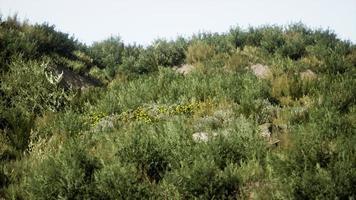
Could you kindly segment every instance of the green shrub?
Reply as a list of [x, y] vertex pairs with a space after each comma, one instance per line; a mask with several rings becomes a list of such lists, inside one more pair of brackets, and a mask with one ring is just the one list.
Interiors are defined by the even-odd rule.
[[259, 47], [261, 43], [262, 37], [263, 39], [263, 34], [261, 30], [261, 28], [259, 28], [249, 27], [248, 31], [246, 35], [246, 45], [250, 46], [254, 46]]
[[26, 22], [22, 22], [18, 21], [16, 14], [14, 17], [10, 17], [6, 20], [1, 22], [0, 27], [0, 44], [1, 48], [0, 57], [0, 63], [3, 65], [1, 71], [6, 70], [7, 66], [5, 65], [9, 64], [13, 56], [18, 56], [20, 53], [23, 59], [36, 59], [45, 55], [50, 56], [53, 54], [57, 54], [65, 57], [72, 58], [73, 56], [73, 51], [82, 48], [80, 43], [77, 42], [73, 37], [69, 37], [68, 34], [57, 31], [55, 31], [55, 27], [47, 24], [42, 24], [30, 25]]
[[69, 140], [64, 146], [52, 155], [48, 155], [41, 161], [33, 166], [29, 171], [26, 178], [23, 183], [23, 189], [27, 195], [26, 198], [31, 199], [56, 199], [60, 198], [69, 199], [90, 199], [95, 198], [96, 191], [95, 188], [95, 172], [101, 168], [101, 165], [97, 158], [90, 155], [87, 151], [84, 146], [79, 143], [75, 140]]
[[117, 37], [111, 37], [103, 41], [99, 42], [95, 42], [89, 49], [90, 55], [94, 57], [93, 58], [99, 62], [99, 65], [107, 69], [107, 75], [112, 79], [115, 75], [119, 65], [123, 62], [124, 46], [124, 45], [119, 36], [115, 36]]
[[152, 191], [154, 187], [148, 183], [141, 181], [137, 174], [137, 170], [134, 166], [128, 165], [113, 164], [113, 165], [104, 166], [96, 175], [96, 196], [92, 196], [91, 198], [104, 199], [148, 199], [152, 198], [157, 195]]
[[34, 26], [29, 33], [32, 40], [37, 43], [37, 47], [36, 51], [37, 55], [48, 55], [54, 53], [61, 55], [70, 57], [73, 56], [72, 52], [76, 49], [78, 48], [79, 44], [75, 41], [73, 37], [70, 38], [68, 34], [56, 31], [55, 30], [55, 26], [44, 23], [44, 24]]
[[208, 148], [217, 166], [222, 169], [226, 167], [230, 163], [238, 165], [243, 162], [245, 162], [250, 159], [252, 159], [256, 156], [260, 162], [263, 162], [265, 155], [264, 143], [256, 132], [257, 127], [254, 127], [253, 123], [246, 119], [242, 115], [234, 121], [234, 125], [229, 132], [225, 132], [216, 139], [211, 141]]
[[22, 151], [27, 149], [29, 141], [30, 133], [32, 126], [33, 126], [34, 118], [33, 114], [27, 112], [22, 110], [19, 108], [8, 108], [5, 110], [1, 110], [0, 112], [2, 119], [6, 123], [5, 127], [2, 128], [5, 139], [6, 139], [9, 146], [21, 152]]
[[158, 65], [153, 51], [151, 50], [145, 50], [139, 54], [137, 58], [132, 56], [124, 58], [123, 63], [120, 67], [122, 68], [123, 72], [128, 74], [131, 75], [140, 75], [158, 71]]
[[189, 149], [184, 149], [189, 142], [190, 141], [182, 141], [188, 139], [187, 136], [179, 131], [186, 131], [176, 123], [171, 123], [160, 123], [153, 127], [146, 125], [139, 124], [133, 127], [128, 136], [124, 136], [123, 141], [118, 148], [119, 149], [117, 155], [120, 160], [125, 163], [133, 164], [137, 170], [137, 174], [141, 179], [152, 182], [158, 182], [164, 177], [166, 172], [174, 168], [179, 166], [179, 162], [184, 159], [184, 155], [189, 152], [183, 152]]
[[[274, 160], [276, 166], [278, 170], [278, 176], [282, 182], [287, 187], [291, 187], [291, 191], [290, 191], [294, 198], [309, 198], [315, 199], [336, 198], [354, 198], [355, 195], [352, 184], [355, 182], [351, 178], [355, 176], [355, 170], [351, 167], [353, 158], [353, 147], [348, 146], [349, 143], [345, 141], [343, 137], [340, 137], [337, 143], [332, 141], [323, 139], [322, 132], [314, 131], [319, 128], [319, 125], [311, 124], [307, 130], [302, 128], [297, 132], [299, 132], [293, 139], [293, 145], [285, 155], [289, 155], [281, 160]], [[342, 180], [338, 179], [345, 176], [346, 173], [350, 176]], [[343, 185], [345, 188], [341, 189], [339, 184]], [[349, 152], [346, 157], [345, 151]]]
[[238, 197], [240, 188], [240, 178], [237, 167], [232, 164], [228, 166], [223, 170], [219, 169], [214, 162], [209, 159], [199, 159], [188, 165], [183, 165], [181, 169], [173, 172], [164, 180], [175, 187], [180, 193], [182, 198], [189, 199], [193, 198], [206, 199], [235, 199]]
[[266, 27], [261, 30], [262, 32], [262, 38], [260, 43], [261, 47], [262, 48], [266, 50], [270, 53], [272, 54], [275, 52], [284, 45], [285, 41], [281, 28], [277, 27]]
[[207, 60], [211, 58], [215, 53], [213, 46], [207, 44], [207, 43], [198, 41], [200, 42], [197, 42], [192, 44], [188, 47], [186, 56], [187, 58], [187, 62], [191, 64], [202, 62]]
[[201, 32], [201, 33], [194, 35], [193, 36], [190, 42], [192, 44], [202, 42], [207, 44], [210, 46], [214, 47], [214, 51], [217, 53], [228, 53], [228, 54], [233, 51], [234, 51], [235, 48], [231, 38], [228, 34], [224, 34], [205, 32]]
[[264, 63], [266, 56], [266, 54], [262, 49], [254, 47], [248, 46], [244, 46], [246, 47], [242, 50], [239, 49], [233, 53], [232, 54], [229, 58], [225, 60], [225, 66], [229, 69], [238, 72], [246, 72], [248, 68], [249, 67], [254, 64], [260, 63]]
[[11, 64], [9, 70], [2, 78], [1, 90], [3, 93], [3, 107], [1, 111], [2, 120], [6, 121], [7, 125], [4, 129], [13, 147], [19, 150], [25, 150], [27, 147], [30, 131], [35, 117], [43, 114], [44, 112], [49, 111], [55, 112], [63, 109], [69, 106], [69, 104], [74, 94], [59, 87], [57, 77], [51, 75], [52, 72], [47, 68], [48, 64], [47, 60], [37, 61], [30, 61], [26, 62], [17, 57]]
[[305, 36], [300, 33], [296, 32], [287, 32], [285, 35], [285, 42], [282, 47], [277, 51], [284, 56], [288, 57], [294, 60], [297, 60], [304, 56], [306, 52], [305, 47], [306, 47]]
[[185, 41], [182, 39], [176, 42], [163, 40], [157, 40], [152, 44], [153, 48], [152, 51], [154, 51], [155, 58], [158, 66], [163, 66], [170, 67], [177, 66], [181, 65], [184, 61], [185, 57], [185, 50], [187, 45]]
[[71, 98], [71, 95], [58, 86], [61, 76], [53, 76], [48, 61], [45, 60], [41, 61], [32, 61], [26, 62], [17, 57], [10, 66], [10, 70], [3, 78], [3, 83], [1, 89], [5, 94], [5, 99], [8, 98], [8, 103], [13, 107], [19, 107], [31, 113], [40, 114], [47, 110], [55, 111], [61, 109], [67, 105]]
[[54, 114], [49, 113], [41, 118], [37, 118], [37, 125], [34, 129], [36, 137], [45, 138], [49, 138], [56, 133], [74, 137], [74, 136], [78, 135], [82, 132], [87, 130], [94, 124], [93, 119], [88, 119], [84, 116], [79, 113], [70, 110], [66, 112], [61, 112]]

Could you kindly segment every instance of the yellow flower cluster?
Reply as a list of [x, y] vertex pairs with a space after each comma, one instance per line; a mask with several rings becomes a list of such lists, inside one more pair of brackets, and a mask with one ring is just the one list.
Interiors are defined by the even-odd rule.
[[85, 117], [85, 124], [87, 124], [92, 127], [95, 127], [99, 122], [102, 118], [106, 116], [103, 112], [93, 112], [91, 113]]
[[131, 120], [142, 121], [148, 123], [155, 121], [155, 118], [152, 116], [148, 114], [148, 110], [143, 108], [144, 107], [138, 107], [138, 108], [132, 111], [127, 111], [120, 114], [119, 119], [122, 121], [133, 121]]
[[198, 103], [190, 103], [188, 104], [178, 105], [174, 107], [172, 111], [173, 111], [173, 114], [191, 114], [200, 107], [200, 104]]
[[150, 123], [154, 121], [154, 117], [149, 115], [147, 110], [141, 107], [139, 107], [135, 110], [134, 110], [132, 114], [133, 114], [133, 118], [136, 120], [141, 121], [148, 123]]
[[119, 119], [119, 120], [124, 121], [142, 121], [147, 123], [151, 123], [157, 121], [163, 116], [169, 116], [182, 114], [189, 115], [194, 113], [201, 109], [207, 103], [201, 102], [193, 102], [191, 103], [181, 104], [170, 106], [166, 106], [164, 105], [156, 107], [143, 107], [141, 106], [132, 111], [127, 111], [120, 114]]

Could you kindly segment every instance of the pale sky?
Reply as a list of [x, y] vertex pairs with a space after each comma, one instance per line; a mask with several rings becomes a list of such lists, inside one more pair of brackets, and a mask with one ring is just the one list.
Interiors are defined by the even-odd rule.
[[105, 39], [112, 35], [119, 35], [127, 43], [135, 43], [146, 45], [158, 38], [175, 39], [178, 35], [189, 36], [200, 31], [225, 32], [232, 26], [238, 25], [243, 28], [268, 24], [273, 25], [285, 25], [295, 22], [302, 22], [312, 28], [329, 28], [335, 31], [339, 38], [356, 42], [356, 0], [228, 0], [115, 0], [8, 0], [0, 0], [0, 12], [3, 17], [17, 13], [20, 19], [29, 19], [30, 23], [40, 23], [47, 22], [55, 25], [57, 29], [75, 36], [78, 40], [87, 44]]

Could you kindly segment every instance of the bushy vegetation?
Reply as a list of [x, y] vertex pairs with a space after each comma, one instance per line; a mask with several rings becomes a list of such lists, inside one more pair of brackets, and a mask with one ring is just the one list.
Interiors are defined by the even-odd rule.
[[[201, 33], [188, 38], [180, 38], [171, 41], [160, 39], [147, 46], [124, 44], [118, 36], [88, 46], [81, 44], [67, 34], [56, 31], [53, 26], [20, 22], [14, 17], [0, 20], [0, 96], [0, 199], [242, 199], [356, 199], [356, 105], [355, 90], [356, 48], [354, 44], [338, 39], [334, 33], [328, 30], [312, 30], [302, 24], [296, 24], [286, 27], [264, 26], [246, 30], [236, 27], [223, 34]], [[94, 79], [102, 83], [77, 87], [68, 77], [78, 80]], [[183, 74], [179, 70], [188, 66], [192, 68]]]

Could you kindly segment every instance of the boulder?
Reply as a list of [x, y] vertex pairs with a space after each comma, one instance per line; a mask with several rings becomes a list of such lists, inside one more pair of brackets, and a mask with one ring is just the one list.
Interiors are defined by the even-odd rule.
[[312, 70], [309, 69], [305, 71], [300, 73], [301, 79], [304, 80], [314, 80], [318, 77], [317, 76]]
[[257, 76], [259, 78], [263, 79], [267, 79], [271, 77], [272, 75], [272, 73], [268, 66], [260, 64], [254, 64], [256, 65], [252, 65], [250, 68], [256, 77]]
[[185, 75], [191, 72], [194, 68], [194, 66], [189, 64], [185, 64], [183, 65], [175, 68], [178, 73]]
[[271, 132], [272, 130], [272, 124], [270, 123], [264, 123], [266, 124], [259, 125], [260, 135], [263, 137], [267, 139], [270, 139], [272, 134]]

